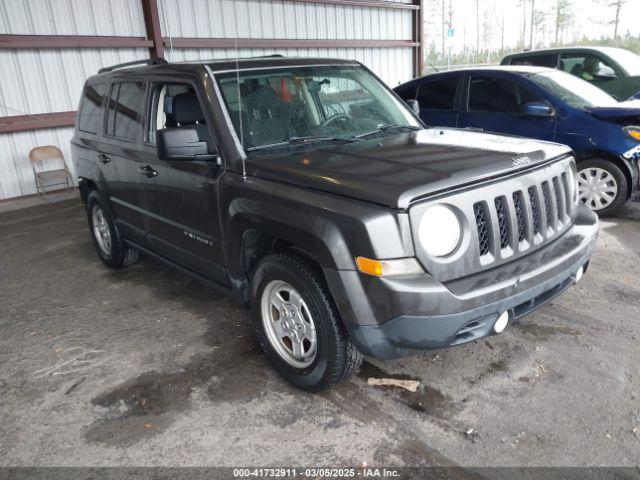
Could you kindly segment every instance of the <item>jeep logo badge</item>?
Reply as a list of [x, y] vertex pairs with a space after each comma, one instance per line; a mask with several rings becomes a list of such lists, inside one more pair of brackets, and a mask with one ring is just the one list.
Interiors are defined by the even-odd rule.
[[514, 166], [519, 166], [531, 164], [533, 160], [529, 157], [527, 156], [524, 156], [520, 157], [514, 157], [512, 158], [512, 162]]

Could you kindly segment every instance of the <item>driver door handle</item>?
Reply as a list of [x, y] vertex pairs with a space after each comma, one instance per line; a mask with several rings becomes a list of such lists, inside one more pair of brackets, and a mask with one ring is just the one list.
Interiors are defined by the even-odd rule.
[[148, 178], [152, 178], [157, 176], [158, 172], [155, 170], [149, 165], [145, 165], [145, 166], [138, 167], [137, 170], [139, 174], [144, 175]]
[[106, 164], [110, 162], [111, 160], [109, 157], [102, 153], [97, 155], [97, 158], [102, 164]]

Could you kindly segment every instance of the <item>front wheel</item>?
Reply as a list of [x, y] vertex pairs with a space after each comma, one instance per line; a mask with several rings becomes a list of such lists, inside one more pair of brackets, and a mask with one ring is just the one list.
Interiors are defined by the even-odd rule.
[[292, 252], [281, 252], [266, 257], [257, 265], [252, 278], [252, 308], [256, 334], [263, 350], [270, 362], [281, 376], [298, 388], [308, 391], [321, 391], [347, 378], [359, 368], [363, 357], [353, 344], [341, 320], [320, 269], [304, 257]]
[[578, 193], [580, 202], [602, 216], [615, 215], [626, 202], [629, 196], [629, 188], [627, 180], [621, 169], [612, 162], [602, 159], [591, 159], [578, 163]]

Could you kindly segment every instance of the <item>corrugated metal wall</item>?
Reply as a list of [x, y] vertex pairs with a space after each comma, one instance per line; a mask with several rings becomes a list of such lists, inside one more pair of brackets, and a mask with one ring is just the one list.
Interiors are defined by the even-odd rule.
[[[164, 37], [269, 38], [304, 39], [407, 40], [412, 38], [412, 12], [407, 10], [328, 4], [298, 3], [279, 0], [158, 0], [161, 29]], [[7, 116], [75, 110], [85, 78], [103, 66], [135, 60], [148, 58], [148, 49], [105, 49], [0, 50], [0, 116]], [[9, 34], [54, 35], [98, 35], [140, 37], [146, 35], [140, 0], [1, 0], [0, 5], [0, 33]], [[318, 56], [356, 59], [366, 64], [392, 87], [412, 77], [412, 52], [410, 48], [315, 48], [270, 50], [262, 49], [175, 49], [168, 46], [165, 56], [172, 61], [264, 55], [279, 53], [289, 56]], [[0, 134], [0, 200], [36, 193], [28, 152], [33, 146], [51, 144], [60, 146], [72, 169], [69, 147], [72, 128]]]

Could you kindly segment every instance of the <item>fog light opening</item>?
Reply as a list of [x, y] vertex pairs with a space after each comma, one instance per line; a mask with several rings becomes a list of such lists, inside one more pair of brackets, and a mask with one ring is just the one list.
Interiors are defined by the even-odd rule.
[[494, 324], [493, 329], [495, 333], [502, 333], [506, 328], [509, 322], [510, 316], [508, 311], [506, 311], [501, 314], [500, 315]]
[[577, 271], [575, 275], [575, 283], [577, 283], [582, 279], [584, 271], [584, 267], [580, 267]]

